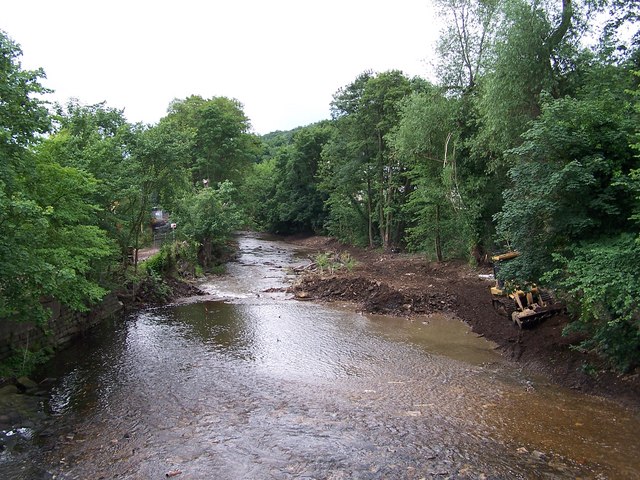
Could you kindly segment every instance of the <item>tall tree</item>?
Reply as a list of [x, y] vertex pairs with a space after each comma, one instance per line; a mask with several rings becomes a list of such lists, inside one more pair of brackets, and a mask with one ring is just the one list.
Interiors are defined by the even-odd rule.
[[240, 226], [242, 219], [240, 211], [233, 200], [234, 194], [234, 188], [230, 181], [225, 181], [214, 187], [206, 187], [200, 188], [192, 195], [185, 196], [178, 206], [176, 214], [177, 221], [180, 226], [181, 235], [194, 242], [198, 245], [198, 257], [202, 265], [206, 267], [211, 265], [216, 250], [223, 246], [234, 230]]
[[412, 185], [404, 210], [408, 213], [411, 221], [407, 230], [407, 243], [415, 250], [432, 252], [438, 261], [467, 254], [472, 237], [470, 233], [471, 202], [464, 198], [459, 171], [456, 145], [460, 140], [456, 122], [456, 111], [461, 100], [446, 97], [434, 87], [431, 93], [415, 93], [404, 103], [399, 127], [391, 138], [391, 142], [398, 157], [402, 159], [408, 170], [407, 175]]
[[499, 0], [436, 0], [435, 3], [440, 17], [444, 20], [445, 28], [438, 41], [437, 48], [439, 59], [437, 70], [441, 85], [447, 90], [459, 93], [467, 93], [475, 89], [478, 81], [484, 72], [495, 33], [495, 27], [497, 23]]
[[239, 183], [258, 153], [258, 143], [256, 137], [249, 133], [250, 123], [243, 111], [243, 106], [239, 101], [225, 97], [214, 97], [206, 100], [199, 96], [191, 96], [183, 100], [174, 100], [169, 107], [168, 114], [160, 123], [166, 123], [186, 136], [192, 136], [194, 141], [190, 156], [185, 160], [192, 173], [193, 183], [205, 180], [213, 184], [227, 180]]
[[401, 223], [398, 218], [400, 199], [404, 194], [402, 187], [406, 179], [403, 175], [404, 168], [392, 154], [387, 137], [399, 120], [401, 100], [414, 90], [424, 88], [425, 81], [411, 81], [399, 71], [390, 71], [375, 75], [366, 71], [351, 84], [337, 92], [332, 103], [332, 111], [341, 140], [336, 145], [329, 145], [325, 152], [325, 183], [329, 190], [346, 198], [366, 217], [369, 245], [373, 246], [378, 238], [384, 248], [389, 248], [398, 239]]
[[492, 148], [499, 156], [507, 149], [516, 146], [520, 143], [520, 136], [526, 129], [528, 122], [540, 115], [540, 94], [544, 90], [558, 97], [564, 93], [559, 90], [560, 78], [564, 71], [565, 61], [560, 53], [574, 36], [569, 35], [574, 13], [572, 0], [561, 0], [561, 10], [555, 20], [552, 10], [547, 10], [543, 1], [508, 0], [504, 3], [503, 16], [493, 50], [493, 60], [488, 74], [483, 83], [483, 94], [480, 100], [480, 107], [483, 117], [483, 134], [478, 140], [487, 147]]
[[321, 154], [323, 147], [330, 137], [331, 129], [327, 122], [307, 126], [293, 133], [292, 142], [288, 148], [283, 148], [276, 158], [276, 186], [275, 197], [277, 217], [271, 228], [278, 233], [317, 232], [322, 230], [324, 222], [324, 203], [326, 199], [326, 195], [318, 189], [318, 167], [321, 160]]
[[47, 313], [40, 303], [43, 299], [54, 298], [75, 309], [85, 309], [89, 303], [102, 297], [106, 291], [98, 284], [97, 273], [99, 262], [111, 254], [111, 249], [103, 231], [91, 224], [97, 207], [91, 202], [96, 180], [76, 169], [63, 167], [35, 150], [43, 134], [49, 131], [50, 119], [46, 106], [37, 96], [45, 91], [38, 81], [45, 75], [42, 71], [24, 71], [18, 61], [22, 51], [4, 32], [0, 32], [0, 151], [0, 262], [3, 267], [0, 272], [0, 319], [5, 320], [45, 320]]
[[92, 202], [100, 207], [96, 223], [113, 237], [120, 247], [122, 259], [126, 259], [129, 247], [134, 246], [134, 241], [140, 229], [140, 169], [132, 151], [139, 128], [133, 126], [126, 121], [123, 111], [107, 107], [104, 103], [93, 105], [82, 105], [77, 101], [72, 101], [64, 109], [59, 107], [56, 118], [57, 130], [40, 146], [40, 152], [52, 161], [87, 172], [99, 181], [92, 195]]

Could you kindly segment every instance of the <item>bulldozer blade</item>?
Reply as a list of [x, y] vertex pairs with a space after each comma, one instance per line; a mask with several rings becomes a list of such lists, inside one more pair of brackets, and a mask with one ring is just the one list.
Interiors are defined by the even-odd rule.
[[561, 313], [564, 309], [563, 305], [556, 304], [554, 305], [550, 305], [543, 307], [537, 305], [533, 308], [529, 308], [522, 311], [517, 311], [512, 313], [512, 320], [521, 328], [525, 328], [533, 326], [537, 324], [543, 320], [556, 314]]

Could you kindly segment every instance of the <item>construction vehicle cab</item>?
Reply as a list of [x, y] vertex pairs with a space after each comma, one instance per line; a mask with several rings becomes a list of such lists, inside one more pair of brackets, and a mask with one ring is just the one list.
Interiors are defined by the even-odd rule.
[[525, 287], [506, 285], [504, 280], [500, 279], [498, 273], [503, 263], [519, 256], [519, 252], [513, 251], [492, 257], [495, 281], [495, 285], [491, 287], [492, 303], [494, 307], [499, 313], [508, 317], [521, 328], [530, 327], [550, 316], [564, 310], [564, 305], [555, 302], [549, 293], [532, 284]]

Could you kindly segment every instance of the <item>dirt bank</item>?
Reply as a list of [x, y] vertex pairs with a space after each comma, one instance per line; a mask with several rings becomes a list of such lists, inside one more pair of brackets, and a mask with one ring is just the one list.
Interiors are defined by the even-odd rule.
[[375, 250], [360, 249], [343, 245], [332, 239], [324, 237], [312, 237], [303, 239], [286, 239], [291, 242], [317, 252], [348, 252], [357, 262], [353, 270], [342, 269], [331, 272], [305, 272], [291, 290], [300, 299], [353, 302], [356, 309], [366, 312], [405, 316], [442, 312], [454, 314], [469, 324], [475, 332], [496, 343], [506, 357], [518, 363], [531, 372], [543, 374], [555, 383], [588, 393], [607, 397], [634, 409], [640, 410], [640, 374], [622, 376], [607, 369], [597, 357], [571, 350], [570, 345], [579, 338], [562, 336], [562, 330], [569, 321], [568, 317], [560, 315], [548, 319], [533, 329], [521, 330], [505, 317], [500, 315], [493, 309], [488, 291], [492, 281], [486, 278], [491, 274], [490, 269], [477, 269], [459, 262], [433, 263], [418, 255], [385, 253]]

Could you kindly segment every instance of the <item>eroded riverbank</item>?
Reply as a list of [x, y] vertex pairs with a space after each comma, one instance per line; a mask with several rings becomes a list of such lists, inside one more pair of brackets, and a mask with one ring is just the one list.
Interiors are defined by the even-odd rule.
[[353, 302], [358, 310], [370, 313], [382, 313], [409, 318], [419, 315], [441, 312], [452, 314], [465, 321], [475, 332], [496, 343], [505, 356], [530, 372], [544, 375], [558, 385], [605, 397], [640, 412], [640, 373], [622, 375], [611, 370], [602, 358], [573, 349], [581, 340], [578, 334], [564, 335], [563, 330], [571, 320], [567, 315], [555, 315], [533, 328], [522, 330], [494, 310], [490, 300], [489, 287], [493, 281], [490, 269], [479, 270], [458, 262], [431, 262], [419, 255], [382, 252], [343, 245], [329, 237], [311, 237], [291, 240], [295, 244], [334, 256], [349, 254], [356, 261], [351, 272], [344, 269], [333, 272], [325, 268], [323, 272], [306, 274], [290, 289], [296, 296], [325, 302], [340, 303], [346, 301]]

